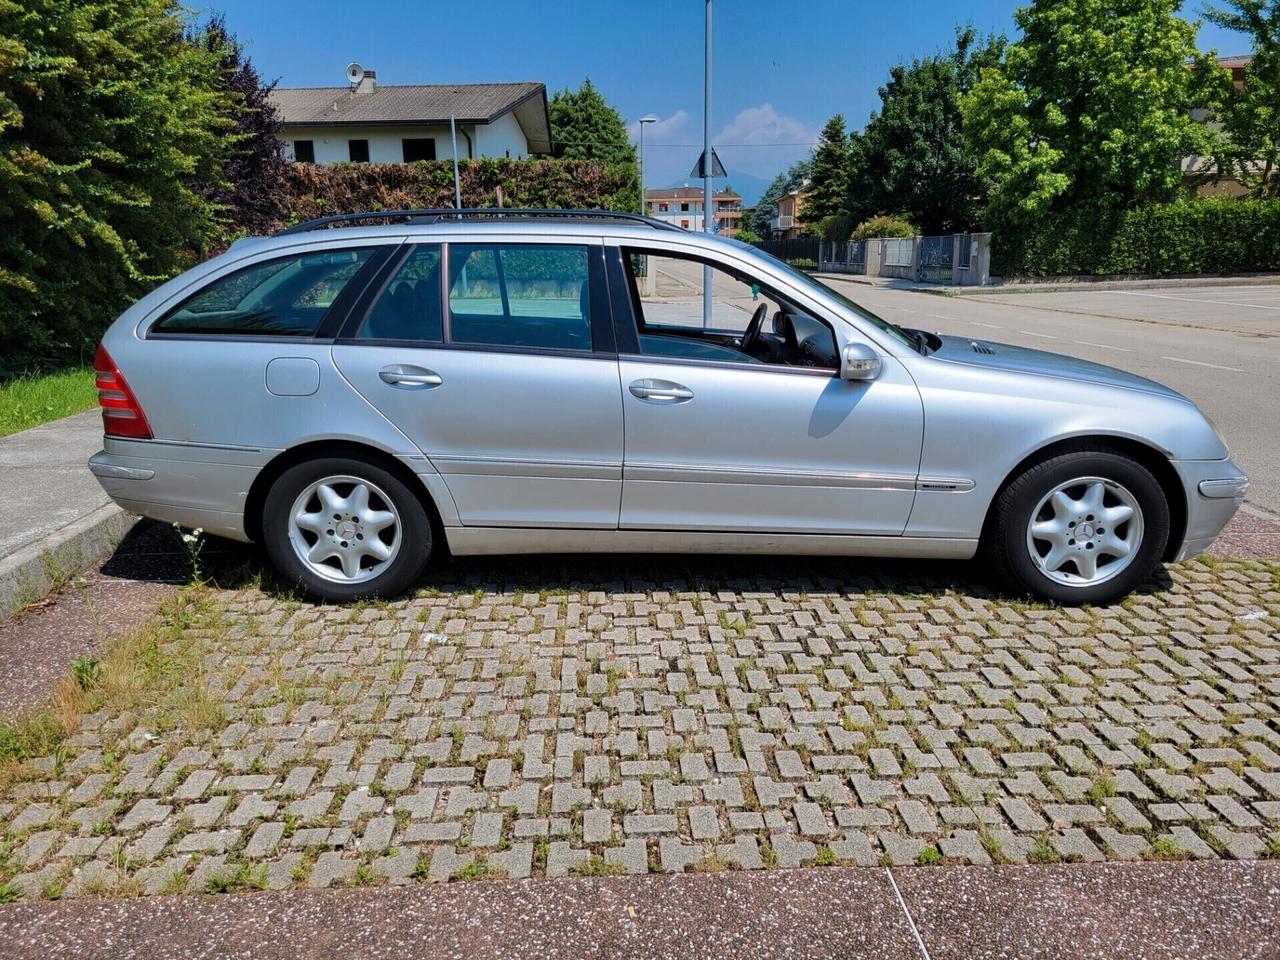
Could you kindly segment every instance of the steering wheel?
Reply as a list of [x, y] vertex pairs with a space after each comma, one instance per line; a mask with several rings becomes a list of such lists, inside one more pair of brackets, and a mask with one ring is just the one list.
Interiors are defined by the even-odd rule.
[[768, 311], [768, 303], [763, 301], [755, 311], [740, 342], [739, 349], [746, 354], [758, 343], [763, 323]]

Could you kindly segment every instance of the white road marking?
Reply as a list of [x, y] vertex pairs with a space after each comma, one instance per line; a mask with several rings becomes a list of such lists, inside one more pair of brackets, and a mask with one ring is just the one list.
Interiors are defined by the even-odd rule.
[[1053, 336], [1031, 331], [1019, 330], [1017, 332], [1027, 335], [1045, 339], [1056, 340], [1060, 338]]
[[1112, 345], [1088, 341], [1075, 340], [1074, 343], [1082, 345], [1086, 345], [1115, 351], [1120, 352], [1134, 352], [1130, 349], [1126, 348], [1122, 348]]
[[1194, 365], [1232, 372], [1246, 372], [1242, 369], [1200, 361], [1170, 356], [1162, 356], [1161, 359], [1176, 362]]
[[1226, 301], [1153, 294], [1130, 291], [1108, 291], [1122, 295], [1181, 301], [1204, 304], [1228, 305], [1276, 311], [1280, 311], [1280, 306], [1275, 306], [1235, 301]]
[[969, 323], [980, 326], [992, 329], [1002, 329], [999, 325], [970, 320]]

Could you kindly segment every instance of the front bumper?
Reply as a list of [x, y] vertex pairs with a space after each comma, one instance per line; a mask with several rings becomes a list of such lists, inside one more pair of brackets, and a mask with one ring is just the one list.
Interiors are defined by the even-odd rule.
[[1215, 461], [1187, 460], [1170, 461], [1182, 481], [1187, 505], [1186, 525], [1181, 543], [1171, 559], [1178, 562], [1197, 556], [1207, 550], [1214, 542], [1242, 504], [1248, 487], [1248, 481], [1243, 472], [1229, 458]]

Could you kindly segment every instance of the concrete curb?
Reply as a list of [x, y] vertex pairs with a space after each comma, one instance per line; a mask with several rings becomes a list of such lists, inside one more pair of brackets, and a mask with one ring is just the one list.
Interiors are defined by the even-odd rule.
[[139, 518], [114, 504], [107, 504], [72, 522], [40, 540], [24, 547], [0, 561], [0, 624], [24, 606], [40, 599], [75, 575], [113, 551]]
[[1192, 287], [1280, 286], [1280, 274], [1215, 277], [1188, 277], [1153, 279], [1119, 279], [1051, 278], [1036, 282], [1007, 282], [984, 287], [977, 286], [969, 287], [945, 286], [928, 287], [923, 285], [913, 288], [915, 292], [927, 292], [945, 295], [967, 296], [972, 294], [987, 295], [1007, 294], [1137, 290], [1148, 289], [1172, 289]]

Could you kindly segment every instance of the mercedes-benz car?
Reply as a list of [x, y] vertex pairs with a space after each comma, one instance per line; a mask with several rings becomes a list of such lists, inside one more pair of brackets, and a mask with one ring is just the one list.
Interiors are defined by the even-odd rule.
[[266, 238], [247, 239], [159, 287], [125, 311], [104, 335], [95, 363], [106, 439], [89, 466], [110, 496], [128, 511], [235, 539], [261, 542], [282, 575], [318, 598], [335, 601], [406, 592], [436, 551], [459, 555], [555, 552], [716, 552], [968, 559], [978, 555], [1015, 590], [1066, 603], [1104, 603], [1135, 589], [1160, 564], [1192, 557], [1208, 547], [1239, 507], [1248, 483], [1214, 428], [1189, 399], [1151, 380], [1071, 357], [893, 326], [819, 281], [751, 247], [634, 215], [590, 211], [412, 210], [324, 217]]

